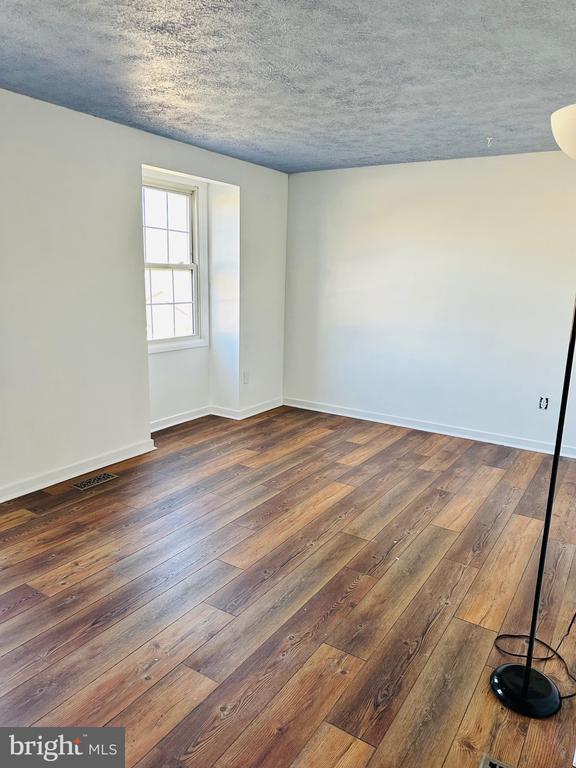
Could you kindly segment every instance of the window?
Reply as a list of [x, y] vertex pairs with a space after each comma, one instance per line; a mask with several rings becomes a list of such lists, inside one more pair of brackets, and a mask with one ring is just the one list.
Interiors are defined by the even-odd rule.
[[181, 185], [174, 185], [155, 180], [150, 183], [146, 178], [143, 183], [142, 194], [146, 316], [149, 351], [160, 351], [205, 343], [200, 334], [201, 316], [199, 309], [199, 252], [201, 241], [198, 235], [199, 219], [199, 188]]

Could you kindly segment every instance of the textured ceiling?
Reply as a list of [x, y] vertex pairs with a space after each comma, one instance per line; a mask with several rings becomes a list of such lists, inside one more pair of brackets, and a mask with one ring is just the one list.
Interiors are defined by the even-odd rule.
[[573, 0], [416, 0], [211, 0], [4, 0], [0, 5], [0, 87], [282, 170], [293, 171], [554, 149], [549, 127], [549, 112], [576, 99], [576, 5]]

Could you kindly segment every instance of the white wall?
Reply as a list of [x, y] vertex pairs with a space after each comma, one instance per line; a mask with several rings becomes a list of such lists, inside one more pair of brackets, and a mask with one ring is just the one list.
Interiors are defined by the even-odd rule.
[[[288, 402], [546, 450], [553, 441], [569, 325], [576, 286], [576, 164], [558, 152], [436, 162], [299, 174], [290, 177], [286, 323], [285, 396]], [[566, 441], [576, 447], [576, 408], [571, 408]], [[538, 411], [539, 395], [551, 396], [550, 410]]]
[[238, 414], [240, 403], [240, 221], [240, 202], [238, 189], [231, 186], [209, 185], [209, 223], [208, 227], [210, 248], [210, 329], [211, 347], [209, 376], [211, 404], [224, 415]]
[[[241, 279], [246, 291], [240, 298], [239, 316], [247, 328], [267, 325], [266, 344], [246, 352], [255, 389], [239, 393], [242, 408], [281, 399], [283, 302], [250, 302], [253, 284], [277, 297], [284, 280], [287, 180], [284, 174], [0, 90], [0, 243], [2, 299], [0, 303], [1, 356], [0, 397], [0, 498], [13, 496], [150, 448], [150, 412], [144, 314], [140, 195], [142, 163], [240, 186]], [[170, 379], [169, 365], [190, 377], [174, 395], [173, 409], [206, 404], [207, 368], [205, 349], [166, 354], [151, 362], [152, 408], [164, 408], [160, 390]]]
[[149, 355], [150, 419], [153, 431], [204, 415], [208, 412], [211, 401], [210, 380], [210, 347], [201, 347], [162, 352]]
[[[284, 356], [284, 285], [288, 177], [276, 172], [0, 90], [0, 280], [0, 498], [9, 497], [150, 448], [150, 404], [156, 422], [215, 407], [239, 416], [281, 402], [284, 363], [285, 400], [295, 403], [546, 450], [553, 437], [576, 274], [574, 209], [576, 166], [558, 152], [292, 175], [290, 179], [289, 261], [287, 270], [286, 347]], [[210, 347], [147, 356], [144, 319], [140, 187], [143, 163], [238, 186], [241, 212], [233, 232], [241, 247], [233, 285], [235, 326], [231, 345], [214, 306], [211, 318], [219, 341]], [[576, 447], [576, 412], [570, 413], [566, 441]], [[536, 409], [540, 394], [552, 397], [548, 413]]]

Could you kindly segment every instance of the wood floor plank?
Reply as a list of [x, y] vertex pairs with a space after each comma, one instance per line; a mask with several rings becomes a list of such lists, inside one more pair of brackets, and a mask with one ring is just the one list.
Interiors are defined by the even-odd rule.
[[87, 530], [82, 537], [58, 543], [53, 547], [34, 556], [13, 564], [9, 563], [0, 566], [0, 595], [16, 587], [34, 580], [43, 574], [71, 560], [77, 552], [85, 547], [89, 550], [98, 547], [99, 535], [98, 530]]
[[45, 600], [46, 595], [26, 583], [1, 595], [0, 596], [0, 623], [6, 621], [16, 615]]
[[442, 768], [478, 768], [484, 754], [488, 754], [497, 760], [516, 766], [520, 758], [529, 723], [527, 719], [502, 706], [490, 688], [490, 677], [493, 669], [487, 665], [483, 671]]
[[570, 482], [564, 481], [559, 487], [556, 494], [554, 503], [552, 520], [550, 532], [550, 537], [559, 541], [572, 544], [576, 544], [576, 515], [574, 515], [574, 510], [576, 506], [576, 482]]
[[513, 514], [498, 542], [486, 560], [468, 594], [464, 599], [457, 615], [460, 618], [488, 629], [498, 630], [501, 626], [535, 546], [543, 526], [539, 520]]
[[[423, 444], [428, 436], [428, 434], [414, 430], [407, 430], [400, 438], [357, 465], [351, 468], [359, 471], [385, 468], [392, 461], [408, 454], [418, 454], [419, 447]], [[422, 458], [422, 462], [426, 461], [427, 457], [422, 454], [419, 454]]]
[[381, 464], [363, 465], [348, 472], [340, 477], [340, 481], [355, 488], [354, 495], [349, 498], [349, 502], [354, 502], [358, 509], [364, 510], [386, 493], [420, 466], [423, 457], [419, 454], [409, 452]]
[[[537, 637], [550, 645], [553, 641], [559, 614], [566, 590], [571, 566], [574, 560], [575, 546], [558, 541], [550, 540], [547, 553], [539, 610]], [[533, 551], [529, 562], [524, 572], [499, 631], [503, 633], [516, 634], [525, 634], [529, 632], [540, 552], [540, 541]], [[510, 657], [494, 648], [488, 662], [493, 667], [512, 661]], [[504, 646], [513, 652], [525, 652], [526, 648], [524, 642], [507, 640]]]
[[54, 595], [106, 568], [112, 566], [136, 552], [162, 539], [180, 528], [184, 528], [181, 540], [185, 540], [189, 530], [199, 530], [195, 522], [224, 504], [223, 500], [213, 494], [209, 494], [209, 503], [202, 503], [206, 497], [195, 500], [192, 504], [173, 511], [157, 519], [138, 526], [130, 524], [127, 531], [122, 521], [116, 521], [120, 525], [119, 529], [107, 529], [105, 525], [99, 525], [99, 546], [84, 545], [76, 551], [75, 558], [29, 581], [32, 586], [48, 595]]
[[[150, 515], [148, 510], [134, 511], [138, 515], [135, 526], [134, 521], [126, 525], [126, 514], [134, 513], [132, 509], [123, 505], [107, 505], [99, 501], [99, 525], [107, 516], [114, 516], [119, 523], [104, 534], [101, 529], [90, 528], [75, 538], [59, 542], [57, 546], [21, 561], [0, 567], [1, 580], [0, 591], [6, 590], [23, 583], [34, 581], [34, 586], [42, 591], [57, 593], [61, 584], [57, 576], [62, 575], [63, 587], [70, 585], [90, 575], [90, 571], [97, 572], [96, 566], [89, 567], [95, 557], [96, 563], [100, 562], [95, 552], [99, 547], [121, 542], [122, 533], [133, 536], [133, 546], [126, 546], [120, 550], [124, 555], [140, 549], [148, 543], [171, 533], [169, 522], [175, 518], [159, 519], [163, 512], [176, 512], [172, 508]], [[190, 502], [177, 505], [177, 514], [190, 513], [192, 518], [199, 517], [218, 506], [223, 505], [225, 500], [211, 495]], [[51, 523], [51, 514], [41, 518], [40, 524], [45, 527]], [[61, 574], [56, 574], [55, 580], [48, 574], [57, 568], [62, 568]], [[91, 510], [88, 519], [95, 523], [94, 514]], [[135, 531], [139, 530], [137, 538]], [[27, 536], [27, 530], [22, 535]]]
[[105, 672], [142, 644], [153, 637], [207, 597], [235, 575], [235, 569], [223, 563], [215, 561], [154, 599], [57, 662], [51, 665], [48, 671], [39, 673], [0, 698], [0, 724], [5, 725], [30, 725]]
[[563, 768], [570, 765], [574, 757], [574, 746], [576, 742], [576, 710], [574, 699], [564, 703], [559, 713], [553, 717], [542, 720], [531, 720], [528, 729], [518, 768]]
[[422, 464], [422, 469], [433, 471], [445, 471], [455, 463], [471, 446], [471, 441], [460, 438], [451, 438], [449, 442], [439, 450], [430, 455], [426, 462]]
[[[213, 560], [215, 554], [224, 543], [221, 539], [215, 542], [207, 540], [203, 544], [185, 550], [111, 592], [105, 572], [98, 577], [98, 584], [93, 584], [91, 589], [64, 593], [57, 603], [48, 601], [39, 615], [27, 619], [15, 632], [25, 638], [23, 626], [31, 638], [17, 646], [1, 657], [2, 675], [0, 679], [0, 694], [4, 694], [69, 654], [131, 613]], [[95, 591], [105, 595], [98, 600], [92, 601]], [[42, 622], [51, 626], [45, 632], [41, 631]]]
[[373, 538], [415, 498], [434, 482], [438, 475], [424, 470], [418, 469], [402, 480], [350, 522], [346, 529], [348, 533], [369, 540]]
[[408, 434], [406, 429], [398, 427], [391, 427], [385, 432], [366, 442], [351, 453], [340, 459], [340, 463], [353, 467], [363, 463], [378, 454], [384, 449], [396, 442], [402, 437]]
[[522, 451], [506, 471], [504, 477], [490, 493], [449, 551], [447, 557], [475, 567], [481, 567], [516, 508], [521, 498], [542, 462], [543, 455]]
[[[551, 719], [539, 721], [530, 721], [527, 735], [518, 768], [558, 768], [565, 765], [570, 765], [576, 739], [576, 698], [564, 700], [560, 712]], [[576, 628], [573, 627], [571, 633], [565, 636], [576, 607], [576, 558], [574, 556], [564, 591], [561, 607], [558, 612], [556, 625], [551, 644], [555, 647], [563, 640], [559, 649], [570, 670], [574, 670], [576, 663]], [[535, 665], [556, 681], [562, 696], [576, 692], [576, 685], [566, 674], [561, 664], [557, 660]]]
[[[350, 520], [362, 510], [366, 496], [357, 495], [358, 489], [346, 495], [315, 518], [296, 533], [281, 544], [270, 551], [230, 583], [209, 598], [210, 604], [235, 615], [242, 613], [246, 608], [257, 600], [327, 541], [344, 529]], [[354, 558], [350, 563], [355, 563], [358, 558]]]
[[551, 643], [555, 648], [565, 638], [562, 647], [562, 653], [571, 667], [576, 661], [576, 628], [572, 633], [570, 637], [564, 638], [573, 616], [576, 612], [576, 551], [573, 556], [569, 573], [564, 588], [560, 607], [557, 613], [557, 619], [552, 638]]
[[317, 413], [301, 414], [293, 419], [288, 423], [276, 424], [274, 430], [270, 429], [270, 423], [264, 424], [264, 429], [260, 429], [254, 438], [250, 439], [249, 446], [261, 454], [278, 447], [280, 443], [288, 443], [292, 446], [296, 438], [295, 445], [299, 445], [297, 438], [318, 428], [327, 429], [331, 432], [336, 428], [336, 424], [330, 420], [326, 420], [326, 415]]
[[448, 468], [444, 470], [438, 479], [436, 486], [452, 493], [457, 493], [468, 482], [470, 478], [480, 466], [495, 466], [490, 459], [498, 459], [498, 455], [492, 450], [500, 447], [496, 446], [471, 442], [459, 456], [456, 461], [450, 464]]
[[272, 460], [288, 454], [294, 450], [309, 444], [313, 443], [321, 438], [331, 434], [330, 430], [325, 428], [316, 428], [299, 435], [279, 445], [268, 450], [246, 459], [243, 463], [246, 466], [253, 469], [257, 469], [265, 465]]
[[505, 479], [511, 485], [521, 489], [526, 490], [545, 458], [544, 454], [527, 451], [520, 451], [514, 461], [506, 470]]
[[[116, 514], [120, 515], [130, 511], [130, 507], [123, 503], [106, 501], [100, 497], [96, 499], [87, 500], [82, 504], [67, 505], [47, 515], [40, 515], [36, 514], [21, 523], [2, 532], [0, 553], [20, 543], [35, 539], [43, 534], [52, 534], [56, 531], [71, 529], [78, 530], [82, 528], [95, 527], [101, 518], [109, 514]], [[64, 537], [57, 536], [54, 541], [64, 541]], [[28, 552], [29, 556], [33, 556], [34, 552]]]
[[504, 476], [506, 470], [488, 466], [481, 466], [470, 478], [465, 487], [460, 489], [440, 512], [434, 520], [434, 524], [455, 531], [461, 531], [466, 527], [486, 498]]
[[130, 768], [150, 752], [161, 739], [165, 736], [185, 717], [191, 712], [217, 687], [217, 683], [203, 676], [184, 665], [179, 665], [161, 679], [107, 724], [111, 727], [125, 727], [125, 768]]
[[379, 744], [390, 726], [408, 694], [445, 631], [476, 573], [475, 569], [442, 560], [366, 663], [354, 681], [327, 718], [329, 722], [375, 746]]
[[379, 423], [359, 421], [353, 429], [351, 434], [346, 438], [351, 442], [357, 445], [361, 445], [383, 434], [391, 429], [391, 425]]
[[188, 717], [183, 720], [160, 744], [160, 751], [167, 763], [172, 760], [185, 759], [189, 768], [204, 768], [213, 764], [235, 740], [322, 643], [326, 641], [333, 627], [346, 617], [373, 585], [372, 579], [344, 568], [340, 571], [259, 647]]
[[231, 499], [254, 488], [263, 484], [288, 470], [298, 466], [302, 467], [303, 473], [313, 458], [318, 456], [317, 449], [313, 446], [304, 446], [304, 447], [279, 458], [257, 469], [251, 470], [232, 480], [222, 483], [218, 487], [218, 495]]
[[[0, 679], [0, 689], [6, 682], [13, 657], [5, 654], [20, 647], [18, 665], [23, 660], [21, 655], [27, 641], [58, 625], [56, 632], [62, 633], [62, 622], [82, 611], [87, 611], [76, 617], [58, 643], [61, 647], [69, 636], [76, 635], [80, 626], [98, 629], [102, 622], [102, 617], [112, 619], [124, 610], [133, 609], [161, 594], [163, 590], [206, 565], [235, 540], [241, 540], [245, 535], [245, 530], [231, 525], [202, 540], [189, 542], [181, 535], [175, 543], [169, 536], [149, 547], [139, 551], [116, 565], [45, 601], [16, 616], [0, 625], [0, 651], [5, 679]], [[27, 652], [24, 657], [30, 662]]]
[[376, 578], [380, 578], [395, 560], [414, 540], [448, 502], [451, 498], [452, 494], [432, 486], [428, 488], [403, 509], [400, 515], [396, 517], [379, 532], [371, 543], [367, 544], [350, 563], [350, 567], [360, 572], [368, 574]]
[[[57, 525], [36, 535], [8, 544], [4, 543], [0, 551], [0, 564], [15, 564], [19, 562], [49, 549], [56, 543], [72, 540], [77, 536], [82, 536], [87, 527], [75, 520]], [[11, 531], [17, 531], [16, 527], [5, 531], [4, 539], [7, 539]]]
[[481, 567], [510, 519], [524, 491], [503, 478], [494, 489], [482, 503], [473, 518], [456, 540], [447, 554], [447, 558], [477, 567]]
[[164, 533], [182, 525], [198, 520], [223, 504], [226, 500], [222, 497], [213, 493], [207, 493], [201, 496], [187, 501], [177, 494], [138, 508], [128, 507], [119, 514], [115, 510], [99, 517], [95, 525], [100, 533], [108, 535], [113, 534], [118, 537], [137, 533], [138, 537], [160, 531]]
[[[543, 520], [545, 512], [547, 495], [549, 486], [551, 466], [551, 457], [547, 456], [542, 459], [538, 468], [515, 510], [517, 514]], [[565, 463], [559, 467], [557, 483], [561, 485], [566, 467]]]
[[22, 496], [16, 499], [0, 503], [0, 516], [23, 508], [32, 511], [35, 502], [42, 501], [50, 497], [45, 490], [40, 490]]
[[165, 760], [160, 751], [156, 748], [154, 748], [135, 764], [137, 768], [183, 768], [183, 764], [178, 761], [172, 760]]
[[[505, 659], [489, 648], [499, 628], [522, 632], [529, 613], [551, 457], [515, 448], [282, 406], [238, 422], [211, 415], [155, 433], [157, 451], [111, 465], [116, 480], [80, 494], [68, 481], [0, 505], [0, 724], [126, 725], [129, 767], [144, 768], [396, 768], [472, 768], [486, 749], [520, 768], [557, 768], [570, 763], [576, 702], [566, 700], [558, 718], [519, 729], [487, 688], [488, 667]], [[562, 639], [576, 607], [576, 460], [562, 459], [540, 610], [538, 635], [555, 646]], [[356, 675], [324, 674], [315, 662], [325, 652], [356, 666]], [[543, 665], [565, 694], [575, 688], [556, 660]], [[570, 666], [576, 666], [576, 628], [560, 647]]]
[[450, 436], [436, 433], [429, 433], [428, 437], [424, 441], [418, 451], [426, 456], [430, 457], [437, 454], [439, 451], [444, 449], [454, 441], [459, 439]]
[[471, 449], [478, 463], [499, 468], [507, 469], [511, 467], [517, 459], [520, 452], [519, 450], [503, 445], [481, 442], [483, 443], [474, 443]]
[[488, 630], [454, 618], [377, 749], [371, 761], [371, 768], [422, 768], [422, 755], [426, 755], [426, 768], [441, 768], [462, 718], [482, 672], [495, 635]]
[[350, 486], [335, 482], [328, 485], [299, 503], [264, 527], [258, 530], [220, 556], [223, 561], [240, 568], [248, 568], [265, 556], [269, 551], [279, 546], [327, 509], [354, 490]]
[[194, 654], [187, 662], [195, 670], [213, 679], [222, 681], [270, 635], [337, 573], [359, 550], [365, 543], [345, 533], [339, 533], [331, 539], [293, 571], [279, 584], [273, 588]]
[[365, 768], [370, 760], [374, 751], [374, 749], [360, 740], [355, 739], [347, 750], [334, 767], [335, 768]]
[[374, 651], [406, 607], [436, 567], [453, 541], [456, 533], [429, 525], [399, 557], [345, 621], [341, 622], [331, 639], [332, 644], [366, 660]]
[[23, 509], [15, 509], [0, 516], [0, 532], [17, 526], [36, 518], [35, 514], [26, 509], [22, 508]]
[[261, 768], [288, 768], [322, 721], [327, 712], [350, 683], [362, 665], [361, 661], [327, 645], [322, 645], [311, 657], [270, 703], [268, 707], [255, 719], [215, 764], [216, 768], [245, 768], [249, 765]]
[[[373, 752], [373, 748], [351, 736], [351, 735], [328, 723], [323, 722], [291, 765], [290, 768], [329, 768], [343, 768], [343, 765], [347, 765], [351, 768], [362, 768], [367, 763]], [[351, 763], [351, 758], [357, 761]]]
[[[365, 768], [374, 751], [373, 747], [357, 739], [352, 738], [340, 731], [343, 736], [348, 736], [346, 746], [341, 748], [341, 736], [339, 740], [333, 734], [340, 729], [332, 727], [331, 731], [325, 730], [321, 727], [317, 732], [318, 740], [311, 739], [299, 756], [290, 768], [307, 768], [311, 766], [318, 768]], [[323, 726], [330, 727], [324, 722]]]
[[235, 519], [238, 524], [253, 530], [258, 530], [291, 512], [296, 506], [308, 500], [314, 494], [320, 493], [323, 489], [333, 484], [343, 472], [342, 468], [338, 465], [328, 468], [324, 460], [317, 462], [308, 462], [308, 470], [311, 465], [321, 468], [301, 479], [292, 483], [287, 486], [269, 483], [264, 486], [270, 489], [270, 497]]
[[206, 604], [200, 604], [179, 618], [98, 677], [41, 718], [36, 724], [45, 727], [68, 727], [80, 722], [89, 727], [103, 726], [151, 688], [195, 650], [232, 620], [232, 616]]

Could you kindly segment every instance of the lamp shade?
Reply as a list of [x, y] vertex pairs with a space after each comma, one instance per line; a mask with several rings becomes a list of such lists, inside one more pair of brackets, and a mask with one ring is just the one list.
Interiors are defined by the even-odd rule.
[[561, 150], [571, 158], [576, 159], [576, 103], [562, 108], [554, 112], [551, 116], [551, 125], [554, 138]]

